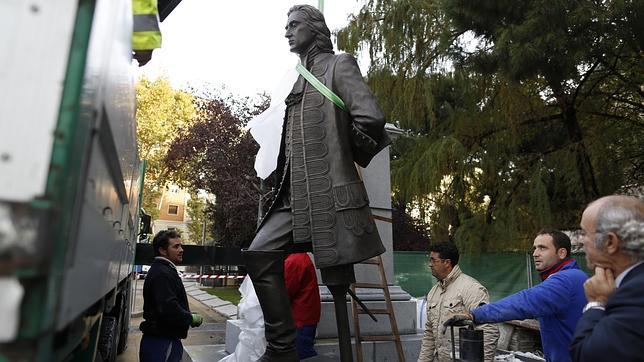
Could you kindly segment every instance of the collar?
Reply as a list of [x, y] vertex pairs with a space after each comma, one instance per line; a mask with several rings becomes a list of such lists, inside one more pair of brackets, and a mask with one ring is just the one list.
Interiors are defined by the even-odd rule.
[[462, 272], [458, 264], [457, 265], [453, 267], [452, 271], [449, 273], [447, 277], [442, 280], [439, 281], [439, 285], [444, 289], [462, 274]]
[[618, 275], [615, 280], [615, 284], [617, 288], [619, 288], [624, 279], [629, 272], [635, 268], [643, 263], [644, 263], [644, 261], [640, 261], [632, 265]]
[[300, 63], [304, 65], [309, 71], [312, 66], [313, 66], [315, 59], [319, 54], [324, 53], [332, 53], [334, 52], [324, 51], [321, 49], [313, 42], [307, 51], [300, 55]]
[[155, 257], [155, 261], [158, 260], [163, 262], [163, 261], [169, 264], [173, 269], [177, 270], [176, 266], [173, 262], [166, 258], [161, 256], [157, 256]]
[[[300, 102], [302, 98], [304, 88], [307, 81], [301, 76], [299, 76], [293, 86], [290, 92], [285, 101], [287, 106], [291, 106]], [[314, 42], [300, 57], [300, 64], [302, 64], [310, 71], [315, 63], [319, 54], [327, 53], [329, 52], [321, 50]]]
[[558, 263], [547, 269], [539, 273], [540, 277], [542, 281], [546, 280], [549, 276], [556, 273], [562, 269], [565, 266], [572, 263], [574, 259], [570, 257], [566, 257], [568, 258], [564, 259]]

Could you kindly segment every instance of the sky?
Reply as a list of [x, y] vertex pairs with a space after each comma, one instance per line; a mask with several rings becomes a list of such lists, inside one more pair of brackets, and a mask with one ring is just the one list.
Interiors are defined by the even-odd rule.
[[[236, 95], [252, 97], [261, 92], [271, 93], [288, 69], [297, 65], [297, 56], [289, 51], [288, 43], [284, 35], [288, 9], [295, 4], [308, 4], [318, 7], [318, 1], [290, 0], [183, 0], [179, 5], [161, 24], [163, 47], [154, 51], [153, 59], [145, 66], [140, 68], [139, 74], [155, 80], [159, 76], [166, 76], [176, 88], [183, 88], [189, 85], [196, 88], [215, 86]], [[357, 13], [364, 1], [350, 0], [324, 0], [324, 14], [328, 27], [332, 32], [346, 25], [350, 14]]]

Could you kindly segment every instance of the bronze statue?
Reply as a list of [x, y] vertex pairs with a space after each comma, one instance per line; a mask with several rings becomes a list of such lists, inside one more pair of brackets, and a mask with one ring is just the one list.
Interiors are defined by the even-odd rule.
[[295, 326], [292, 319], [284, 279], [283, 268], [285, 255], [292, 252], [313, 251], [316, 267], [321, 269], [322, 282], [329, 287], [335, 301], [341, 345], [344, 344], [343, 361], [351, 349], [345, 298], [350, 284], [355, 281], [354, 264], [385, 252], [370, 209], [366, 189], [353, 162], [365, 168], [374, 156], [391, 142], [384, 130], [385, 119], [372, 94], [364, 82], [354, 57], [347, 54], [334, 55], [329, 31], [321, 12], [310, 5], [297, 5], [289, 10], [285, 36], [288, 40], [291, 52], [299, 54], [303, 66], [345, 103], [345, 112], [300, 75], [285, 101], [287, 106], [282, 129], [281, 143], [276, 170], [262, 182], [264, 192], [260, 199], [260, 217], [256, 235], [248, 249], [242, 254], [264, 313], [267, 350], [260, 361], [298, 361], [295, 346]]

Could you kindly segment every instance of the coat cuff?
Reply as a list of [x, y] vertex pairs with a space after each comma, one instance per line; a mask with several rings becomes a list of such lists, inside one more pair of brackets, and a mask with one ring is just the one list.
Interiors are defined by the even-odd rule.
[[367, 134], [358, 128], [357, 124], [352, 124], [351, 135], [354, 144], [357, 148], [362, 150], [368, 153], [375, 153], [378, 146], [378, 142], [372, 138]]
[[476, 324], [483, 324], [478, 322], [477, 321], [477, 317], [474, 311], [475, 310], [470, 310], [469, 312], [471, 316], [472, 322], [474, 322]]

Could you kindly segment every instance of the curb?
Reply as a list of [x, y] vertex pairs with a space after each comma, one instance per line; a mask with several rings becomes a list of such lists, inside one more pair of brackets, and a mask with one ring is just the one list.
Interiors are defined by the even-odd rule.
[[227, 319], [237, 319], [237, 314], [238, 310], [237, 306], [214, 295], [210, 295], [212, 298], [205, 299], [201, 298], [197, 298], [197, 296], [201, 296], [207, 293], [198, 286], [195, 284], [191, 286], [186, 288], [186, 293], [192, 298], [196, 301], [200, 303], [204, 306], [214, 311], [222, 316]]

